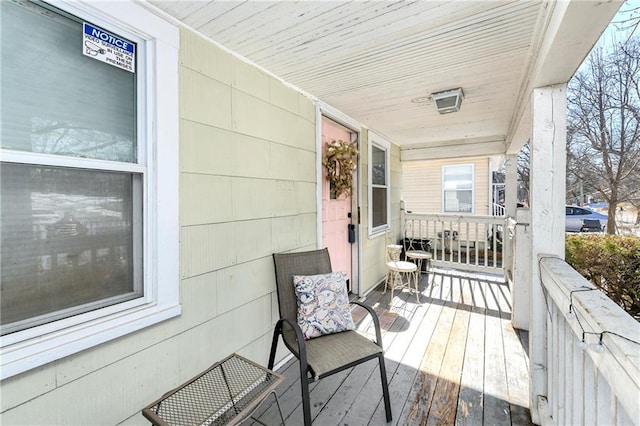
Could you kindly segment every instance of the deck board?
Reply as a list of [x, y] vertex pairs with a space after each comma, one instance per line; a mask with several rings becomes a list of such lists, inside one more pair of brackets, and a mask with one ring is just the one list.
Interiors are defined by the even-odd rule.
[[437, 379], [439, 375], [452, 326], [455, 314], [455, 310], [445, 306], [440, 315], [439, 319], [421, 363], [410, 393], [408, 403], [400, 418], [400, 424], [426, 424], [427, 418], [433, 399], [436, 388]]
[[484, 425], [511, 424], [507, 385], [506, 378], [506, 370], [505, 359], [502, 340], [502, 330], [500, 320], [501, 319], [493, 315], [488, 315], [485, 319], [486, 328], [485, 331], [485, 366], [484, 389]]
[[[370, 405], [382, 399], [379, 367], [377, 361], [373, 360], [355, 367], [334, 396], [335, 403], [325, 407], [314, 420], [318, 424], [344, 424], [343, 418], [349, 414], [356, 415], [358, 420], [346, 424], [355, 424], [359, 422], [365, 424], [369, 422], [372, 410]], [[403, 317], [393, 309], [388, 309], [380, 316], [383, 335], [384, 348], [401, 346], [394, 341], [398, 338], [399, 333], [404, 327]], [[367, 406], [358, 407], [356, 403], [366, 397]], [[388, 361], [385, 366], [391, 371]], [[386, 372], [389, 380], [390, 371]], [[400, 305], [395, 309], [402, 309]]]
[[[410, 401], [409, 396], [412, 386], [417, 374], [425, 352], [428, 345], [442, 309], [442, 303], [437, 302], [421, 308], [421, 313], [419, 327], [409, 341], [407, 346], [401, 347], [393, 348], [393, 358], [396, 368], [395, 372], [389, 384], [389, 390], [391, 397], [392, 404], [393, 420], [392, 424], [401, 424], [399, 420], [407, 402]], [[380, 403], [371, 419], [383, 419], [384, 407]], [[413, 349], [408, 351], [408, 346]]]
[[[314, 424], [322, 426], [458, 424], [463, 425], [531, 425], [528, 403], [529, 397], [528, 357], [523, 345], [527, 345], [527, 335], [514, 332], [510, 322], [511, 306], [509, 288], [498, 276], [462, 273], [450, 270], [435, 269], [432, 273], [422, 276], [420, 284], [420, 303], [416, 303], [415, 294], [407, 290], [394, 292], [394, 298], [390, 301], [390, 292], [382, 293], [383, 285], [369, 294], [365, 303], [373, 307], [380, 318], [393, 416], [392, 423], [386, 423], [377, 361], [370, 361], [311, 384], [311, 405]], [[287, 425], [302, 425], [302, 410], [298, 362], [293, 358], [280, 369], [287, 380], [276, 390]], [[270, 398], [253, 416], [270, 425], [279, 424], [279, 413]], [[361, 331], [373, 338], [372, 322], [357, 309], [354, 316]]]
[[437, 381], [434, 395], [428, 417], [427, 424], [431, 425], [454, 424], [456, 415], [457, 402], [459, 391], [463, 365], [468, 325], [470, 314], [469, 307], [464, 307], [456, 310], [455, 316], [441, 369]]
[[483, 403], [484, 383], [484, 355], [485, 333], [485, 319], [483, 314], [479, 312], [479, 308], [472, 308], [470, 315], [469, 325], [463, 370], [461, 380], [461, 388], [458, 396], [457, 415], [457, 420], [456, 424], [473, 426], [482, 424], [484, 407]]

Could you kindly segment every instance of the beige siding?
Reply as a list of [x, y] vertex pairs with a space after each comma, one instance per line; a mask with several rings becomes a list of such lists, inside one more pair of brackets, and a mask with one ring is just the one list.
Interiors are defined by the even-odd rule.
[[139, 413], [141, 408], [231, 352], [238, 352], [263, 364], [267, 362], [273, 327], [278, 315], [271, 253], [316, 248], [316, 198], [315, 107], [312, 101], [265, 73], [241, 61], [184, 28], [181, 32], [180, 61], [180, 171], [181, 277], [180, 294], [183, 311], [181, 316], [60, 360], [2, 382], [1, 424], [148, 424]]
[[438, 213], [443, 212], [442, 199], [442, 165], [463, 164], [474, 164], [475, 176], [474, 199], [474, 215], [485, 215], [489, 214], [490, 201], [489, 197], [490, 189], [490, 180], [489, 161], [488, 157], [470, 157], [468, 158], [404, 162], [402, 166], [403, 185], [402, 190], [402, 197], [406, 210], [415, 213]]

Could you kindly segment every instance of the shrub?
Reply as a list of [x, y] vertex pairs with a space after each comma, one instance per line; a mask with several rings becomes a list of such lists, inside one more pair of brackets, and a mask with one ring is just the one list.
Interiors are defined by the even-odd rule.
[[566, 240], [566, 261], [583, 276], [601, 289], [615, 302], [635, 318], [640, 320], [640, 237], [624, 235], [594, 234], [568, 234]]

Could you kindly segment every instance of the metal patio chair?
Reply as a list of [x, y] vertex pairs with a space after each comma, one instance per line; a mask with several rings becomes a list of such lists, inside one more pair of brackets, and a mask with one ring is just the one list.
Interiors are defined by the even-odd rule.
[[332, 272], [328, 249], [324, 249], [304, 252], [273, 254], [274, 259], [280, 318], [275, 325], [268, 368], [273, 369], [279, 336], [281, 335], [286, 346], [299, 361], [304, 419], [305, 426], [312, 425], [311, 417], [309, 387], [310, 383], [367, 361], [378, 359], [384, 403], [387, 423], [391, 421], [392, 417], [384, 357], [379, 320], [375, 312], [371, 307], [354, 301], [350, 302], [367, 310], [375, 327], [376, 343], [354, 330], [345, 331], [305, 340], [297, 321], [297, 300], [292, 279], [293, 275], [318, 275]]
[[386, 231], [385, 262], [387, 272], [385, 282], [384, 293], [389, 288], [391, 292], [391, 301], [393, 301], [393, 296], [394, 290], [401, 290], [406, 286], [411, 292], [411, 282], [413, 279], [417, 303], [419, 303], [419, 291], [418, 287], [419, 271], [415, 263], [408, 261], [402, 261], [400, 257], [403, 247], [402, 245], [395, 244], [393, 240], [393, 235], [390, 229]]

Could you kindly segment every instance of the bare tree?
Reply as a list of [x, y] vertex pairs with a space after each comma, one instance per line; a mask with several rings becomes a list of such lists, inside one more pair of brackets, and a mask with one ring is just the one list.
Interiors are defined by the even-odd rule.
[[578, 72], [570, 82], [568, 93], [567, 169], [569, 174], [595, 190], [609, 205], [609, 217], [607, 229], [608, 233], [616, 233], [615, 214], [618, 204], [626, 201], [636, 203], [640, 197], [640, 188], [637, 183], [640, 172], [640, 36], [633, 36], [622, 42], [616, 43], [610, 51], [606, 51], [601, 47], [596, 48], [590, 55], [583, 69]]
[[523, 147], [522, 147], [517, 156], [518, 189], [518, 201], [526, 201], [528, 205], [530, 186], [530, 141], [527, 141]]
[[616, 18], [612, 23], [619, 31], [624, 32], [630, 37], [636, 36], [640, 25], [640, 7], [628, 0], [620, 10]]

